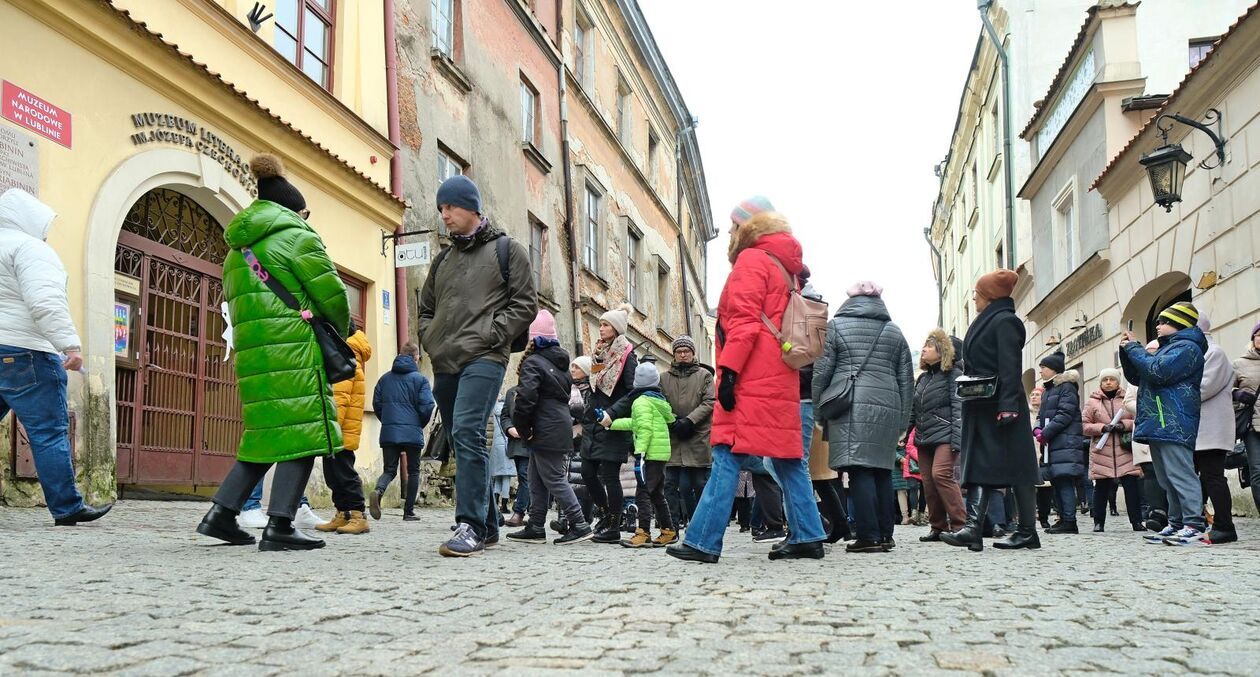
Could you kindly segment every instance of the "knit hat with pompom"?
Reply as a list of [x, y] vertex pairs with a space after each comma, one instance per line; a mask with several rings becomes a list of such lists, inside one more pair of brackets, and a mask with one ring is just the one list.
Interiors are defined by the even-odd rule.
[[296, 213], [306, 209], [306, 202], [300, 191], [285, 178], [283, 164], [278, 156], [270, 154], [260, 154], [251, 159], [250, 167], [258, 182], [258, 198], [276, 203]]

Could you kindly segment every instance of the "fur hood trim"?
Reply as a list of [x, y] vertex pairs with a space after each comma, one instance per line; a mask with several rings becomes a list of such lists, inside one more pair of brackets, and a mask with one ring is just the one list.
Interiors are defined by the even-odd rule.
[[[956, 358], [956, 351], [954, 343], [950, 336], [941, 328], [932, 329], [928, 337], [928, 341], [935, 345], [941, 357], [940, 366], [942, 372], [948, 373], [954, 366]], [[921, 363], [919, 368], [926, 370], [929, 365]]]
[[1061, 374], [1056, 375], [1051, 381], [1052, 386], [1057, 386], [1065, 383], [1069, 383], [1079, 388], [1080, 380], [1080, 376], [1078, 370], [1070, 369]]
[[739, 227], [731, 237], [728, 249], [728, 260], [733, 266], [742, 251], [751, 247], [763, 236], [778, 233], [792, 233], [791, 227], [784, 216], [776, 212], [764, 212], [755, 215], [743, 225]]

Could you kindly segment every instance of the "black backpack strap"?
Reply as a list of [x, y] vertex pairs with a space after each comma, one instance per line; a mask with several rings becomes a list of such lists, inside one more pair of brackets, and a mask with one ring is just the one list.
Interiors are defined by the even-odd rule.
[[509, 266], [511, 237], [504, 235], [496, 240], [496, 251], [502, 280], [507, 287], [510, 295], [511, 291], [510, 284], [510, 270]]
[[250, 248], [242, 248], [241, 251], [248, 265], [253, 260], [251, 268], [259, 279], [289, 308], [297, 312], [303, 312], [303, 309], [298, 301], [275, 277], [268, 272]]

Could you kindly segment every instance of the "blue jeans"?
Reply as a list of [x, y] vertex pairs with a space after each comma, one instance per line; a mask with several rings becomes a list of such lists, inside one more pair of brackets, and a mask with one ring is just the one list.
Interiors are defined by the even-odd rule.
[[1191, 527], [1203, 532], [1206, 528], [1206, 522], [1203, 516], [1203, 496], [1201, 484], [1194, 467], [1194, 451], [1190, 447], [1172, 442], [1162, 442], [1152, 441], [1149, 445], [1155, 470], [1159, 483], [1165, 490], [1168, 500], [1168, 521], [1174, 528]]
[[83, 500], [75, 484], [75, 472], [71, 460], [68, 411], [66, 394], [67, 376], [60, 356], [50, 353], [0, 345], [0, 421], [12, 410], [24, 428], [28, 437], [37, 473], [49, 511], [55, 519], [67, 517], [84, 508]]
[[1060, 516], [1063, 521], [1072, 522], [1076, 521], [1077, 504], [1076, 478], [1071, 477], [1053, 478], [1051, 482], [1059, 504]]
[[[800, 410], [802, 425], [803, 449], [803, 454], [802, 463], [805, 467], [808, 475], [808, 468], [813, 431], [815, 419], [814, 412], [814, 406], [812, 401], [802, 401], [800, 404]], [[774, 478], [776, 482], [781, 483], [771, 464], [771, 459], [767, 457], [764, 462], [766, 468]]]
[[[242, 512], [257, 509], [261, 509], [262, 505], [261, 502], [263, 497], [264, 489], [265, 476], [257, 484], [242, 508]], [[309, 501], [307, 496], [303, 495], [300, 501], [300, 506], [309, 506]]]
[[[728, 445], [716, 445], [713, 449], [713, 465], [701, 499], [689, 523], [684, 541], [686, 545], [709, 554], [720, 555], [724, 535], [729, 523], [741, 465], [747, 455], [733, 453]], [[811, 482], [805, 466], [798, 459], [770, 459], [773, 470], [782, 480], [786, 513], [790, 531], [789, 544], [822, 542], [826, 537], [815, 501]]]
[[[531, 503], [530, 487], [528, 476], [530, 457], [518, 457], [513, 459], [517, 473], [518, 484], [517, 493], [514, 503], [513, 510], [515, 514], [524, 516], [528, 514], [528, 510]], [[566, 462], [566, 478], [568, 467]]]
[[469, 524], [480, 539], [492, 539], [498, 537], [498, 515], [493, 501], [492, 480], [489, 469], [489, 451], [485, 445], [487, 423], [496, 403], [506, 370], [505, 366], [486, 359], [480, 359], [467, 364], [458, 374], [436, 374], [433, 391], [456, 462], [456, 522]]

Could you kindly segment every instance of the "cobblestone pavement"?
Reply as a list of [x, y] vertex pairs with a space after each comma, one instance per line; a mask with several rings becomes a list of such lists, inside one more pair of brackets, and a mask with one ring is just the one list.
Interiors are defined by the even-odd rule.
[[448, 532], [449, 511], [425, 510], [420, 523], [404, 523], [396, 509], [364, 536], [333, 536], [327, 548], [313, 553], [261, 553], [254, 548], [218, 546], [192, 531], [207, 504], [127, 501], [100, 523], [55, 530], [45, 510], [0, 509], [0, 675], [64, 672], [168, 675], [191, 674], [279, 674], [550, 673], [897, 674], [960, 671], [1026, 675], [1092, 671], [1155, 673], [1259, 673], [1260, 658], [1260, 523], [1241, 521], [1241, 544], [1192, 549], [1142, 545], [1121, 518], [1108, 533], [1047, 537], [1041, 551], [1002, 553], [989, 548], [979, 555], [917, 540], [925, 528], [898, 528], [899, 545], [891, 555], [847, 555], [837, 549], [821, 562], [769, 562], [765, 547], [732, 530], [720, 565], [682, 563], [655, 552], [587, 543], [565, 547], [506, 543], [470, 561], [442, 559], [435, 549]]

